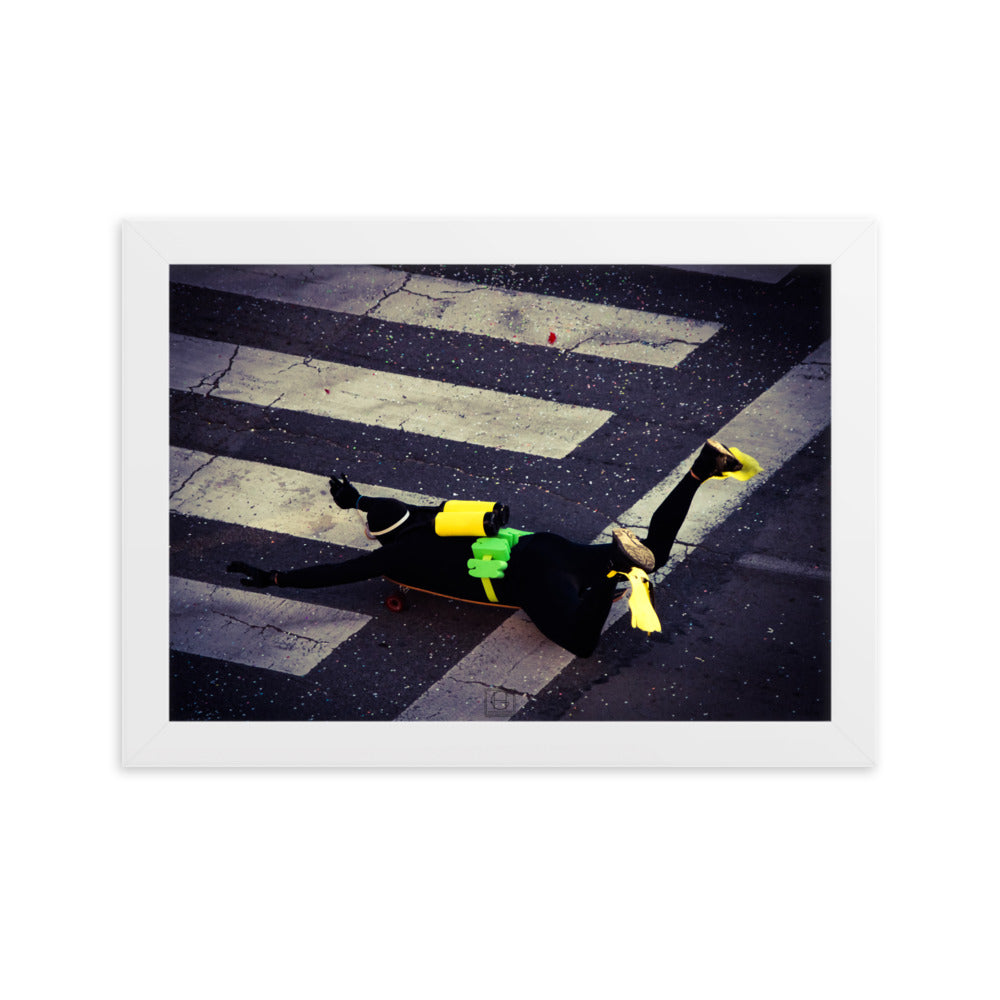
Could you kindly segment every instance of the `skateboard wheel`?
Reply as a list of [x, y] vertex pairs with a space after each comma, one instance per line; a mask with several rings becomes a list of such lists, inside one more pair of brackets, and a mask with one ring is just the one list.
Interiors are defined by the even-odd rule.
[[391, 611], [395, 613], [399, 613], [406, 609], [407, 603], [403, 594], [399, 593], [392, 593], [385, 600], [385, 606]]

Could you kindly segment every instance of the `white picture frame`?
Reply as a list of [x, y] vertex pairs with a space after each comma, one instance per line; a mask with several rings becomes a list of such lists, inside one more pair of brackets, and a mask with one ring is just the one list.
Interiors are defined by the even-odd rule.
[[[127, 767], [216, 766], [766, 767], [779, 766], [871, 767], [877, 760], [877, 549], [876, 447], [877, 389], [877, 227], [872, 219], [574, 219], [130, 220], [123, 224], [122, 486], [123, 490], [123, 762]], [[829, 264], [832, 284], [832, 708], [829, 722], [532, 722], [508, 725], [491, 722], [171, 722], [168, 715], [168, 293], [170, 264], [330, 263], [506, 263], [525, 260], [548, 263], [751, 264]]]

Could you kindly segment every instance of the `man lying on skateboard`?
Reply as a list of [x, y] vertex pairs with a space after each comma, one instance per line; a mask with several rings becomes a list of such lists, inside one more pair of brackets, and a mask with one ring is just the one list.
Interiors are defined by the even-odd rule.
[[615, 528], [610, 543], [580, 544], [549, 532], [526, 533], [506, 528], [507, 509], [501, 505], [448, 502], [434, 506], [409, 505], [395, 499], [361, 496], [344, 476], [330, 479], [332, 498], [341, 509], [357, 508], [367, 515], [366, 533], [380, 543], [380, 548], [344, 562], [285, 571], [259, 569], [242, 562], [231, 562], [226, 571], [243, 574], [242, 584], [249, 587], [314, 588], [342, 585], [383, 576], [402, 585], [456, 599], [521, 608], [547, 638], [579, 657], [589, 657], [596, 648], [621, 576], [627, 576], [632, 586], [633, 625], [657, 632], [660, 626], [648, 604], [648, 574], [664, 565], [698, 488], [708, 479], [734, 476], [746, 480], [761, 470], [754, 460], [711, 439], [704, 446], [689, 471], [654, 512], [644, 541], [627, 529]]

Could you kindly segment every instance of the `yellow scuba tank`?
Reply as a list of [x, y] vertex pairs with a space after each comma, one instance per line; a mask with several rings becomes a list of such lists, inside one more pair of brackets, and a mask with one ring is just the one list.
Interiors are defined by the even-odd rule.
[[443, 510], [435, 516], [435, 533], [440, 536], [494, 537], [509, 519], [509, 507], [498, 503], [475, 501], [454, 500], [445, 502]]

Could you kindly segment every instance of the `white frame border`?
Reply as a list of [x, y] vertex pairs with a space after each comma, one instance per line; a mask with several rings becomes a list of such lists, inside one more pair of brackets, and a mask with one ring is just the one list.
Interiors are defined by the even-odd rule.
[[[877, 370], [877, 230], [872, 219], [507, 219], [203, 220], [129, 220], [123, 225], [122, 548], [123, 763], [127, 766], [817, 766], [872, 766], [877, 759], [877, 545], [876, 470]], [[379, 264], [393, 262], [417, 263], [684, 264], [830, 264], [832, 268], [832, 379], [833, 399], [832, 718], [830, 722], [571, 722], [170, 722], [168, 718], [168, 292], [170, 264]]]

